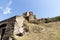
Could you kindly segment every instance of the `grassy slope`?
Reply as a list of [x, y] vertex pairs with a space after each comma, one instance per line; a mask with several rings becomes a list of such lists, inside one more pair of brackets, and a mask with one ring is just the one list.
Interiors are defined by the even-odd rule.
[[[39, 23], [39, 25], [28, 23], [27, 24], [28, 28], [29, 26], [30, 32], [25, 34], [24, 36], [20, 37], [16, 37], [17, 40], [60, 40], [60, 22], [52, 22], [54, 23], [50, 23], [43, 25], [45, 24], [41, 25]], [[44, 27], [45, 29], [46, 30], [40, 33], [38, 32], [39, 33], [34, 33], [32, 29], [32, 28], [36, 26], [37, 27], [41, 27], [39, 28]]]

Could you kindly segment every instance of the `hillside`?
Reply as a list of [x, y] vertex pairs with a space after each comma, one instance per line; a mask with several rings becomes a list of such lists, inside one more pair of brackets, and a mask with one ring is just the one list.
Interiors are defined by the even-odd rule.
[[[24, 26], [26, 26], [26, 28], [28, 28], [29, 30], [28, 32], [25, 32], [23, 36], [14, 37], [16, 40], [60, 40], [60, 16], [57, 16], [57, 17], [52, 17], [52, 18], [41, 18], [41, 19], [37, 19], [36, 16], [32, 12], [30, 12], [30, 16], [29, 17], [26, 17], [26, 15], [24, 14], [25, 19], [28, 19], [24, 21], [24, 23], [23, 22]], [[28, 14], [28, 13], [27, 14]], [[28, 15], [27, 16], [28, 16]]]
[[55, 22], [49, 23], [37, 24], [36, 24], [25, 22], [25, 25], [29, 27], [29, 32], [25, 33], [25, 35], [21, 37], [16, 37], [16, 40], [60, 40], [60, 22]]

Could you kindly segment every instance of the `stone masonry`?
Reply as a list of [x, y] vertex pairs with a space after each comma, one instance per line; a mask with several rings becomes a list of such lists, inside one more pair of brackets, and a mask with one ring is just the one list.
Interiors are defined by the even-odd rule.
[[13, 35], [17, 37], [18, 33], [20, 35], [18, 36], [22, 36], [20, 34], [24, 33], [24, 30], [23, 29], [25, 28], [23, 24], [24, 20], [31, 21], [31, 20], [35, 20], [36, 18], [34, 14], [33, 16], [33, 12], [27, 12], [25, 13], [21, 16], [15, 16], [5, 20], [1, 21], [0, 22], [0, 40], [12, 40], [11, 37], [11, 35]]

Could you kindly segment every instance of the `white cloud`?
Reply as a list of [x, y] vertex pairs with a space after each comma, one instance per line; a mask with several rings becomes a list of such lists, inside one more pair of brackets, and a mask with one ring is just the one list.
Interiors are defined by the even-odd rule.
[[11, 8], [8, 8], [8, 7], [2, 12], [5, 14], [10, 14], [11, 12]]
[[4, 14], [10, 14], [11, 12], [10, 4], [11, 5], [12, 4], [12, 0], [10, 0], [7, 5], [7, 6], [3, 11]]
[[12, 3], [12, 0], [10, 0], [7, 4], [7, 5], [4, 9], [1, 5], [0, 8], [1, 11], [2, 9], [3, 14], [10, 14], [11, 12], [11, 8], [10, 7]]

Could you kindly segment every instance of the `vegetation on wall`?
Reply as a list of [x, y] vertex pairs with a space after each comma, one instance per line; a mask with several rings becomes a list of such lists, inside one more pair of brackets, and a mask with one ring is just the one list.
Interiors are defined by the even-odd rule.
[[60, 21], [60, 16], [55, 16], [57, 17], [49, 18], [45, 18], [44, 21], [45, 19], [45, 23], [54, 22]]

